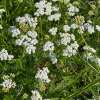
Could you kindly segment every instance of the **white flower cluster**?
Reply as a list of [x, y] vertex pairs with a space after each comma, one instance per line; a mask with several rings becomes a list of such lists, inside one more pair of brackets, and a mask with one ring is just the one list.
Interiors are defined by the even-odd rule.
[[7, 51], [8, 50], [2, 49], [0, 52], [0, 59], [1, 61], [6, 60], [11, 60], [15, 57], [13, 55], [9, 55]]
[[14, 88], [16, 87], [16, 83], [13, 81], [12, 81], [11, 77], [14, 77], [14, 74], [9, 75], [11, 76], [7, 75], [4, 75], [3, 78], [4, 81], [0, 84], [3, 88], [4, 91], [9, 91], [9, 89]]
[[73, 23], [69, 26], [70, 25], [65, 25], [64, 24], [63, 29], [65, 32], [69, 32], [72, 28], [73, 30], [77, 29], [79, 34], [82, 34], [85, 30], [83, 24], [79, 25], [75, 24], [77, 23]]
[[90, 62], [95, 62], [99, 67], [100, 65], [100, 58], [99, 58], [94, 55], [96, 52], [96, 50], [95, 49], [90, 47], [91, 46], [84, 46], [83, 48], [86, 52], [84, 55], [84, 56], [86, 59], [92, 61]]
[[[0, 20], [2, 16], [2, 15], [5, 11], [5, 9], [0, 9]], [[3, 27], [0, 23], [0, 29], [3, 29]]]
[[0, 23], [0, 29], [3, 29], [2, 25]]
[[[54, 21], [52, 20], [57, 21], [60, 19], [61, 15], [62, 14], [58, 13], [59, 9], [60, 8], [58, 8], [54, 6], [53, 6], [51, 2], [47, 2], [46, 0], [41, 0], [35, 4], [35, 6], [37, 9], [34, 15], [36, 16], [40, 16], [47, 15], [48, 17], [49, 22], [50, 21]], [[54, 14], [52, 14], [53, 12]], [[56, 13], [54, 13], [54, 12], [55, 12]]]
[[70, 45], [67, 46], [63, 51], [63, 56], [68, 56], [69, 57], [73, 56], [77, 54], [77, 51], [79, 46], [77, 42], [76, 41]]
[[20, 30], [14, 26], [10, 26], [9, 32], [10, 31], [12, 33], [12, 37], [18, 37], [16, 36], [20, 35]]
[[26, 14], [22, 17], [20, 17], [20, 16], [16, 18], [16, 22], [20, 23], [18, 24], [24, 24], [22, 23], [27, 24], [32, 28], [35, 29], [37, 25], [37, 17], [33, 18], [30, 14]]
[[52, 64], [56, 64], [58, 60], [55, 53], [51, 52], [49, 53], [49, 57], [51, 60]]
[[80, 25], [75, 24], [75, 23], [71, 25], [71, 29], [78, 29], [79, 31], [79, 33], [84, 33], [84, 31], [86, 31], [90, 34], [94, 33], [95, 32], [95, 28], [99, 33], [100, 31], [100, 26], [98, 25], [94, 26], [92, 22], [92, 21], [89, 20], [85, 23], [83, 23]]
[[63, 28], [64, 31], [66, 32], [70, 31], [70, 28], [72, 28], [68, 25], [64, 25]]
[[84, 29], [86, 30], [91, 34], [95, 32], [95, 30], [94, 25], [93, 27], [91, 20], [90, 22], [84, 23]]
[[[65, 25], [64, 24], [63, 29], [65, 32], [69, 32], [72, 28], [73, 30], [77, 29], [79, 34], [81, 34], [85, 32], [86, 31], [90, 34], [91, 34], [95, 32], [95, 28], [99, 33], [100, 31], [100, 26], [98, 25], [94, 26], [92, 21], [90, 20], [88, 20], [85, 24], [84, 22], [80, 24], [73, 23], [69, 26], [70, 25]], [[83, 16], [82, 15], [82, 17], [83, 17]]]
[[57, 13], [53, 14], [49, 16], [48, 15], [48, 20], [51, 21], [59, 21], [61, 17], [61, 14], [60, 13]]
[[60, 1], [58, 0], [51, 0], [54, 2]]
[[37, 2], [35, 5], [35, 6], [37, 9], [37, 10], [34, 15], [38, 16], [45, 15], [51, 15], [52, 9], [52, 3], [50, 2], [45, 1], [47, 0], [40, 0], [40, 2]]
[[41, 81], [48, 83], [50, 82], [50, 78], [49, 80], [48, 75], [49, 71], [47, 67], [42, 68], [44, 69], [39, 69], [35, 76], [35, 78], [40, 80]]
[[96, 51], [93, 47], [92, 49], [91, 47], [86, 45], [86, 46], [83, 47], [84, 50], [89, 52], [96, 53]]
[[54, 49], [54, 43], [50, 41], [47, 41], [44, 45], [43, 47], [43, 51], [53, 51]]
[[1, 19], [2, 15], [5, 11], [5, 9], [0, 9], [0, 17]]
[[61, 44], [65, 46], [67, 46], [63, 51], [63, 56], [67, 56], [70, 57], [74, 55], [76, 55], [79, 45], [78, 44], [76, 40], [75, 42], [75, 36], [73, 34], [65, 33], [60, 33], [61, 40]]
[[79, 12], [79, 8], [78, 8], [71, 4], [69, 4], [68, 11], [69, 16], [73, 16], [77, 13]]
[[75, 36], [73, 34], [65, 33], [60, 33], [61, 40], [61, 44], [62, 44], [66, 46], [72, 42], [75, 41]]
[[38, 90], [34, 90], [34, 92], [32, 89], [31, 93], [32, 92], [31, 100], [42, 100], [42, 96], [40, 94]]
[[[74, 23], [72, 24], [71, 24], [70, 28], [73, 29], [78, 29], [78, 32], [81, 34], [85, 32], [86, 31], [90, 34], [94, 33], [95, 32], [95, 28], [99, 33], [100, 31], [100, 26], [98, 25], [94, 26], [92, 21], [90, 20], [88, 20], [85, 24], [85, 20], [83, 23], [79, 24], [79, 25]], [[82, 17], [83, 17], [83, 16], [82, 15]], [[67, 29], [68, 29], [68, 28], [67, 27]]]
[[36, 33], [35, 29], [37, 25], [37, 18], [32, 18], [31, 15], [27, 14], [26, 14], [22, 17], [20, 17], [16, 18], [16, 21], [20, 24], [18, 25], [25, 24], [23, 25], [27, 24], [30, 25], [28, 26], [32, 28], [30, 29], [26, 32], [25, 33], [27, 34], [20, 34], [24, 32], [22, 32], [17, 28], [15, 26], [11, 26], [10, 28], [10, 32], [12, 32], [12, 37], [16, 37], [16, 45], [21, 46], [21, 45], [26, 47], [26, 53], [30, 54], [35, 53], [36, 47], [37, 42], [38, 44], [37, 35], [37, 31]]
[[96, 25], [96, 29], [99, 33], [100, 31], [100, 25]]
[[3, 88], [8, 88], [6, 89], [15, 88], [16, 85], [17, 84], [10, 79], [6, 79], [8, 80], [4, 80], [4, 82], [2, 84]]
[[95, 62], [99, 67], [100, 65], [100, 58], [96, 57]]
[[100, 65], [100, 58], [99, 58], [94, 55], [92, 54], [94, 53], [88, 52], [84, 54], [84, 56], [86, 59], [92, 61], [90, 62], [95, 62], [99, 67]]
[[33, 31], [28, 31], [26, 35], [21, 35], [20, 38], [19, 37], [16, 41], [16, 45], [20, 45], [18, 46], [23, 45], [26, 47], [26, 53], [30, 54], [35, 53], [36, 47], [35, 45], [39, 42], [38, 41], [36, 38], [37, 36], [37, 32], [35, 31], [31, 32]]
[[51, 27], [53, 28], [49, 29], [49, 33], [52, 35], [56, 35], [57, 31], [57, 27]]
[[78, 25], [74, 23], [72, 23], [70, 27], [72, 29], [77, 29], [78, 27]]

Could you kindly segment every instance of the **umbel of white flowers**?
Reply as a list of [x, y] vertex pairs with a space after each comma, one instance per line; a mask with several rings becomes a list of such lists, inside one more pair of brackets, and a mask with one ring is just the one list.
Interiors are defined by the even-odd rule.
[[95, 49], [90, 47], [90, 46], [87, 45], [82, 48], [86, 51], [84, 55], [84, 56], [86, 59], [92, 61], [90, 62], [95, 62], [99, 67], [100, 65], [100, 58], [99, 58], [94, 55], [96, 52], [96, 50]]
[[16, 45], [21, 46], [25, 46], [26, 48], [26, 53], [30, 54], [35, 53], [36, 47], [35, 45], [39, 42], [38, 41], [36, 38], [37, 38], [37, 31], [36, 33], [35, 29], [37, 25], [37, 18], [33, 18], [31, 15], [27, 14], [26, 14], [22, 17], [18, 17], [16, 18], [16, 22], [18, 22], [20, 24], [24, 24], [25, 26], [26, 22], [32, 29], [31, 29], [24, 33], [27, 33], [25, 34], [21, 34], [24, 32], [22, 32], [17, 28], [15, 27], [17, 26], [11, 26], [9, 29], [10, 32], [12, 33], [12, 37], [15, 38], [16, 38]]
[[36, 74], [35, 77], [37, 79], [46, 83], [49, 83], [50, 82], [50, 78], [49, 80], [48, 75], [49, 71], [47, 67], [42, 68], [44, 69], [39, 69]]
[[[51, 21], [58, 21], [60, 19], [61, 15], [59, 12], [59, 8], [56, 7], [52, 5], [52, 2], [48, 2], [45, 0], [40, 0], [40, 2], [37, 2], [35, 5], [35, 6], [37, 9], [35, 13], [33, 14], [38, 17], [41, 16], [45, 15], [48, 16], [48, 20]], [[58, 0], [56, 0], [56, 1], [57, 1]]]
[[4, 91], [7, 92], [12, 88], [15, 88], [16, 87], [16, 83], [11, 79], [15, 77], [15, 75], [11, 73], [10, 75], [4, 75], [3, 78], [4, 81], [0, 84], [3, 88]]
[[15, 57], [13, 55], [9, 55], [6, 49], [2, 49], [0, 52], [0, 60], [11, 60]]
[[31, 91], [32, 93], [31, 100], [42, 100], [42, 96], [40, 94], [38, 90], [33, 90]]

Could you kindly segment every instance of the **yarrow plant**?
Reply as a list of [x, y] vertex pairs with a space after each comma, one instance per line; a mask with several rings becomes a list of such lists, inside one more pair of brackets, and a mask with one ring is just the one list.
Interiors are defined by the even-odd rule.
[[0, 71], [1, 78], [0, 79], [0, 100], [89, 100], [96, 100], [95, 97], [100, 95], [100, 53], [99, 55], [100, 47], [100, 20], [99, 16], [100, 4], [99, 0], [95, 1], [86, 0], [88, 1], [80, 0], [15, 0], [11, 0], [7, 1], [1, 0], [0, 3], [4, 8], [0, 9], [0, 66], [1, 70]]
[[[20, 29], [18, 28], [15, 27], [17, 26], [11, 26], [9, 30], [10, 30], [11, 33], [12, 31], [12, 37], [16, 37], [16, 45], [21, 46], [21, 45], [26, 47], [26, 51], [28, 54], [35, 53], [36, 47], [35, 46], [38, 42], [37, 38], [36, 40], [37, 35], [37, 31], [36, 33], [35, 29], [37, 25], [37, 18], [32, 18], [31, 15], [27, 14], [26, 13], [24, 17], [20, 17], [16, 18], [16, 22], [20, 23], [19, 24]], [[23, 27], [28, 28], [25, 30], [23, 30]], [[22, 33], [26, 33], [26, 36], [25, 34], [21, 34]], [[20, 35], [20, 38], [19, 36]]]

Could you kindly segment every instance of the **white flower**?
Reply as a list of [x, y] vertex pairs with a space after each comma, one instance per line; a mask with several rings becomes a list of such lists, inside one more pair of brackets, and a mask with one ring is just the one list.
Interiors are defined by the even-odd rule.
[[54, 2], [60, 1], [58, 0], [51, 0]]
[[52, 100], [50, 99], [43, 99], [46, 100]]
[[63, 28], [64, 31], [66, 32], [70, 31], [70, 26], [68, 25], [64, 25]]
[[84, 30], [84, 26], [82, 25], [80, 25], [79, 28], [78, 32], [80, 33], [78, 34], [83, 34], [85, 29]]
[[96, 29], [99, 33], [100, 31], [100, 26], [98, 25], [96, 25]]
[[25, 17], [23, 17], [25, 16], [21, 17], [20, 16], [16, 18], [16, 22], [22, 23], [26, 23], [27, 21]]
[[83, 47], [84, 50], [94, 53], [96, 53], [96, 51], [93, 47], [92, 49], [91, 47], [86, 45], [86, 46]]
[[8, 75], [3, 75], [2, 79], [3, 77], [3, 80], [7, 80], [11, 77]]
[[73, 29], [74, 29], [78, 28], [78, 25], [74, 23], [73, 24], [72, 23], [70, 27]]
[[24, 16], [20, 17], [20, 16], [16, 18], [16, 22], [21, 23], [19, 24], [26, 23], [31, 27], [35, 29], [37, 25], [37, 18], [36, 17], [34, 18], [29, 14], [25, 14]]
[[52, 9], [52, 3], [50, 2], [45, 1], [47, 0], [41, 0], [41, 1], [35, 4], [35, 6], [37, 9], [37, 10], [34, 15], [38, 16], [45, 15], [51, 15]]
[[31, 45], [36, 45], [38, 42], [38, 40], [36, 39], [32, 39], [30, 42]]
[[66, 49], [63, 50], [63, 56], [65, 56], [69, 57], [73, 56], [77, 54], [77, 51], [79, 46], [76, 41], [70, 45], [67, 46]]
[[47, 16], [52, 14], [52, 13], [60, 11], [58, 10], [60, 9], [54, 6], [53, 7], [51, 2], [47, 2], [46, 0], [41, 0], [35, 4], [35, 6], [37, 9], [35, 13], [33, 14], [36, 16], [40, 16], [47, 15]]
[[46, 68], [44, 67], [43, 69], [39, 69], [35, 76], [35, 78], [40, 80], [41, 81], [48, 83], [50, 82], [50, 78], [49, 80], [48, 75], [49, 71], [47, 67]]
[[89, 26], [88, 28], [88, 32], [91, 34], [95, 32], [94, 30], [94, 26]]
[[28, 31], [27, 34], [29, 36], [32, 38], [36, 38], [37, 36], [37, 32], [35, 31]]
[[[35, 53], [36, 47], [34, 45], [36, 45], [38, 43], [38, 40], [36, 39], [37, 33], [36, 32], [33, 33], [31, 31], [28, 31], [28, 33], [27, 33], [30, 37], [27, 36], [27, 35], [21, 35], [20, 39], [18, 39], [16, 40], [16, 45], [19, 45], [20, 46], [20, 45], [24, 45], [26, 47], [26, 51], [28, 54]], [[32, 38], [31, 38], [32, 37]]]
[[91, 23], [85, 23], [84, 26], [85, 29], [91, 34], [95, 32], [94, 29], [94, 27], [95, 26], [91, 25]]
[[4, 11], [5, 13], [5, 9], [0, 9], [0, 13], [1, 15]]
[[16, 36], [20, 35], [20, 30], [14, 26], [10, 26], [9, 32], [10, 31], [12, 33], [12, 37], [16, 37]]
[[3, 80], [5, 81], [1, 84], [3, 87], [4, 88], [8, 88], [6, 89], [15, 88], [16, 87], [16, 83], [11, 80], [12, 79], [6, 79], [8, 80]]
[[2, 49], [0, 52], [0, 60], [11, 60], [15, 57], [13, 55], [9, 55], [7, 51], [8, 50]]
[[8, 55], [8, 60], [11, 60], [15, 57], [13, 55]]
[[54, 6], [52, 6], [52, 11], [54, 12], [58, 12], [59, 10], [59, 8]]
[[71, 47], [76, 50], [77, 50], [79, 46], [77, 42], [78, 41], [73, 41], [75, 42], [71, 44]]
[[92, 61], [90, 62], [95, 62], [99, 67], [100, 65], [100, 58], [97, 57], [90, 52], [88, 52], [84, 54], [84, 56], [86, 59]]
[[51, 15], [52, 11], [52, 3], [50, 2], [49, 1], [46, 5], [45, 15]]
[[84, 54], [84, 57], [88, 60], [94, 61], [95, 57], [94, 56], [91, 52], [88, 52]]
[[[23, 34], [24, 33], [20, 34], [20, 31], [14, 26], [11, 27], [10, 30], [13, 34], [12, 33], [12, 37], [16, 37], [16, 44], [16, 45], [20, 46], [24, 46], [26, 49], [26, 53], [30, 54], [35, 53], [36, 47], [37, 42], [38, 44], [37, 35], [38, 35], [36, 31], [35, 30], [35, 29], [37, 25], [37, 17], [34, 17], [34, 18], [29, 14], [25, 14], [25, 15], [21, 17], [17, 17], [16, 19], [16, 23], [17, 21], [18, 23], [23, 25], [24, 24], [28, 24], [30, 28], [30, 30], [29, 30]], [[19, 36], [17, 37], [15, 36]]]
[[70, 43], [72, 43], [70, 42], [75, 40], [75, 36], [73, 34], [65, 33], [60, 33], [61, 40], [61, 44], [65, 45], [65, 46], [69, 44]]
[[0, 23], [0, 29], [3, 29], [2, 25]]
[[1, 19], [2, 15], [5, 11], [5, 9], [0, 9], [0, 17]]
[[35, 29], [37, 25], [37, 17], [33, 18], [32, 19], [31, 15], [27, 14], [23, 15], [25, 16], [26, 20], [30, 27], [34, 28]]
[[37, 90], [32, 91], [34, 90], [30, 91], [32, 92], [31, 100], [42, 100], [42, 96], [40, 94]]
[[12, 77], [11, 75], [12, 75], [12, 72], [11, 74], [10, 76], [8, 75], [4, 75], [3, 78], [4, 81], [0, 84], [3, 88], [3, 90], [7, 92], [8, 91], [10, 90], [8, 89], [15, 88], [16, 87], [16, 83], [13, 81], [12, 80], [10, 77]]
[[49, 56], [51, 60], [52, 64], [56, 64], [58, 60], [57, 60], [56, 56], [52, 51], [51, 53], [50, 51]]
[[[34, 30], [34, 32], [28, 31], [27, 35], [21, 35], [19, 39], [16, 40], [16, 45], [21, 46], [22, 45], [26, 47], [26, 53], [30, 54], [35, 53], [36, 47], [35, 46], [38, 42], [37, 38], [36, 40], [37, 34]], [[29, 36], [29, 37], [28, 38], [28, 36]]]
[[16, 45], [21, 46], [23, 42], [23, 40], [21, 39], [17, 39], [16, 41]]
[[51, 14], [53, 15], [48, 16], [48, 20], [51, 21], [56, 21], [60, 20], [61, 14], [59, 13], [54, 13], [56, 14]]
[[79, 9], [73, 5], [71, 4], [70, 4], [68, 9], [68, 13], [70, 16], [74, 16], [76, 12], [77, 14], [79, 11]]
[[73, 53], [72, 48], [73, 47], [69, 46], [67, 48], [63, 50], [63, 56], [66, 56], [71, 57], [72, 55], [72, 51]]
[[26, 53], [30, 54], [35, 53], [36, 47], [32, 45], [28, 45], [30, 46], [27, 46], [26, 51]]
[[51, 35], [56, 35], [57, 31], [57, 27], [52, 27], [54, 28], [49, 29], [49, 33], [53, 34]]
[[72, 34], [70, 36], [73, 42], [74, 40], [75, 42], [75, 36], [76, 35]]
[[71, 38], [70, 37], [66, 37], [65, 39], [65, 37], [61, 39], [61, 44], [66, 45], [64, 46], [69, 45], [67, 44], [71, 42]]
[[48, 41], [44, 44], [43, 49], [45, 51], [53, 51], [54, 49], [54, 43], [50, 42], [52, 41]]
[[95, 60], [96, 64], [98, 64], [100, 67], [100, 58], [96, 58]]

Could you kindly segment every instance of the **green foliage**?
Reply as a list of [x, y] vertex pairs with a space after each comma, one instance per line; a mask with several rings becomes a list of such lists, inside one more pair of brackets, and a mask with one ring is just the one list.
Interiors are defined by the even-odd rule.
[[[15, 75], [15, 79], [17, 86], [16, 88], [12, 90], [8, 93], [3, 92], [1, 86], [0, 89], [0, 100], [31, 100], [28, 98], [24, 99], [23, 94], [26, 93], [30, 96], [31, 96], [31, 92], [30, 91], [38, 87], [39, 85], [41, 93], [44, 98], [51, 98], [51, 100], [86, 100], [94, 98], [92, 97], [96, 97], [100, 96], [100, 69], [97, 65], [90, 62], [85, 61], [83, 57], [82, 56], [83, 51], [80, 50], [78, 54], [74, 57], [68, 58], [61, 57], [58, 64], [53, 65], [48, 59], [45, 53], [45, 57], [42, 56], [42, 52], [38, 49], [36, 54], [34, 55], [29, 55], [25, 54], [24, 49], [24, 47], [19, 47], [15, 46], [14, 40], [11, 36], [11, 34], [8, 30], [9, 26], [14, 25], [15, 23], [15, 18], [22, 15], [26, 13], [30, 13], [32, 15], [35, 10], [34, 7], [34, 3], [38, 0], [0, 0], [0, 8], [4, 8], [6, 11], [3, 16], [1, 21], [1, 25], [2, 23], [4, 29], [0, 31], [0, 51], [2, 48], [6, 48], [10, 53], [14, 55], [16, 59], [13, 60], [9, 62], [10, 61], [0, 61], [0, 82], [2, 82], [2, 78], [1, 77], [5, 74], [14, 73]], [[96, 24], [100, 24], [100, 11], [99, 13], [100, 8], [98, 4], [97, 7], [93, 16], [88, 16], [88, 11], [90, 10], [89, 3], [90, 2], [92, 2], [88, 0], [71, 0], [79, 2], [80, 8], [82, 12], [81, 13], [82, 15], [90, 17], [92, 21]], [[44, 66], [48, 67], [50, 70], [50, 79], [52, 80], [49, 85], [41, 84], [43, 83], [39, 84], [38, 83], [34, 77], [36, 73], [38, 68], [44, 67]], [[100, 57], [100, 32], [95, 33], [97, 34], [89, 35], [86, 32], [84, 35], [85, 40], [88, 44], [96, 49], [98, 57]], [[64, 18], [65, 20], [66, 18], [64, 14], [59, 26], [57, 23], [52, 23], [48, 24], [45, 19], [44, 17], [43, 20], [39, 19], [39, 27], [42, 27], [39, 31], [37, 27], [37, 29], [41, 34], [38, 35], [42, 38], [38, 41], [42, 44], [40, 44], [41, 46], [44, 42], [42, 41], [44, 37], [43, 37], [42, 33], [46, 34], [46, 32], [44, 32], [45, 28], [44, 22], [47, 23], [46, 29], [49, 29], [52, 25], [53, 24], [59, 27], [59, 32], [61, 29], [61, 27], [64, 22]], [[84, 44], [84, 40], [83, 39], [79, 34], [75, 33], [78, 41], [80, 45]], [[64, 0], [64, 2], [58, 4], [63, 8], [62, 14], [65, 10], [66, 4], [63, 3], [67, 0]], [[71, 19], [67, 20], [66, 19], [67, 23], [70, 23]], [[59, 53], [60, 49], [61, 48], [58, 48], [57, 53]], [[51, 39], [55, 40], [55, 37]], [[96, 1], [93, 2], [97, 3]]]

